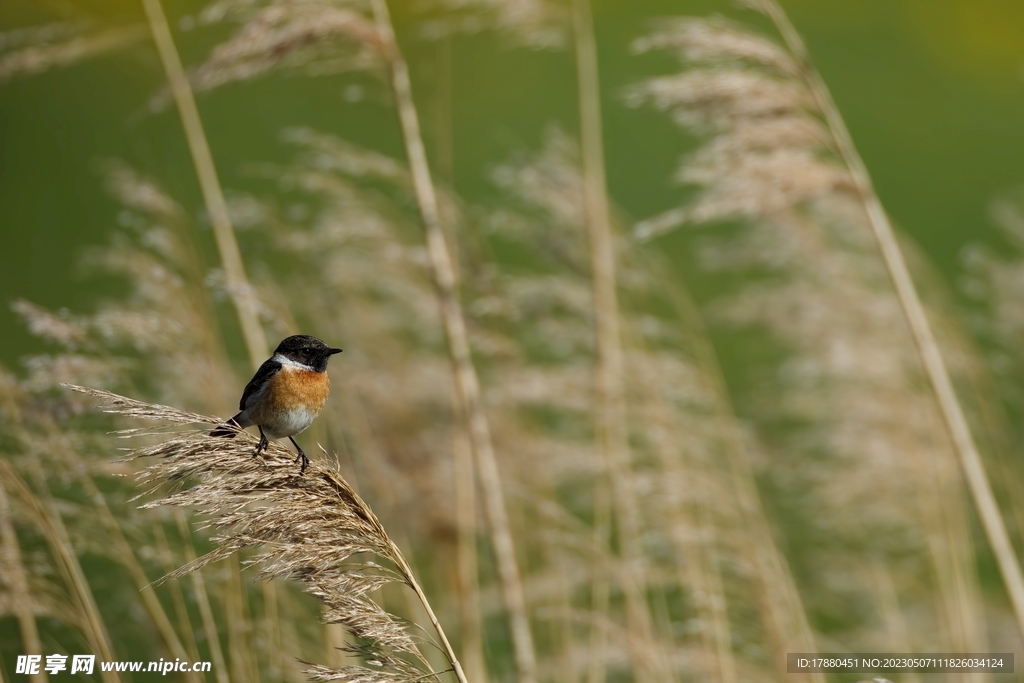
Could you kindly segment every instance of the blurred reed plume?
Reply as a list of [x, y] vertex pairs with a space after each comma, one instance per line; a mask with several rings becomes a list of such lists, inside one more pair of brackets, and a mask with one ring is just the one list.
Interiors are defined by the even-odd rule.
[[1018, 542], [1024, 525], [1024, 508], [1018, 493], [1024, 485], [1024, 478], [1017, 468], [1016, 445], [1022, 438], [1019, 416], [1024, 412], [1024, 399], [1019, 388], [1024, 375], [1024, 365], [1018, 342], [1023, 323], [1017, 302], [1024, 280], [1022, 264], [1024, 251], [1024, 194], [1019, 187], [1001, 193], [990, 205], [992, 221], [1005, 238], [1009, 248], [998, 251], [976, 243], [963, 251], [962, 258], [964, 273], [959, 287], [974, 305], [969, 321], [972, 334], [980, 340], [987, 362], [977, 359], [973, 385], [985, 401], [985, 409], [980, 411], [997, 441], [993, 448], [1000, 454], [999, 475], [993, 479], [1002, 503], [1013, 511]]
[[[509, 207], [496, 210], [485, 225], [499, 241], [536, 247], [541, 257], [535, 269], [505, 272], [474, 307], [479, 319], [521, 340], [525, 356], [493, 359], [493, 394], [526, 422], [507, 437], [528, 446], [521, 453], [539, 464], [522, 475], [534, 492], [547, 492], [548, 500], [537, 502], [551, 531], [543, 542], [547, 568], [536, 567], [527, 579], [528, 592], [547, 601], [535, 608], [560, 619], [605, 627], [608, 645], [599, 650], [572, 629], [566, 636], [564, 660], [598, 675], [636, 669], [636, 659], [648, 658], [647, 667], [661, 667], [659, 678], [673, 676], [682, 659], [688, 671], [719, 680], [770, 680], [763, 656], [811, 645], [804, 614], [785, 563], [771, 539], [750, 472], [749, 455], [696, 311], [686, 295], [674, 287], [659, 259], [620, 239], [614, 241], [619, 274], [628, 427], [632, 454], [627, 480], [615, 494], [630, 496], [637, 512], [642, 555], [620, 557], [601, 542], [581, 543], [581, 527], [570, 523], [575, 515], [596, 525], [600, 503], [593, 486], [611, 471], [606, 460], [591, 455], [593, 385], [587, 374], [595, 354], [587, 265], [583, 188], [578, 149], [565, 135], [552, 128], [543, 151], [518, 157], [494, 169], [495, 182], [510, 194]], [[564, 597], [533, 584], [553, 581], [551, 574], [611, 584], [612, 594], [620, 597], [641, 571], [647, 578], [642, 604], [630, 607], [649, 610], [654, 637], [634, 640], [606, 625], [627, 623], [619, 597], [608, 615], [599, 605], [559, 604]], [[672, 623], [691, 624], [685, 635], [671, 637]], [[579, 596], [586, 583], [567, 592]], [[571, 568], [581, 561], [589, 572]]]
[[[748, 400], [762, 427], [777, 443], [764, 466], [778, 501], [775, 513], [801, 529], [802, 544], [790, 550], [803, 595], [821, 611], [818, 622], [852, 609], [850, 601], [875, 602], [881, 615], [886, 601], [861, 554], [868, 547], [895, 586], [902, 610], [916, 603], [926, 622], [904, 626], [886, 617], [890, 638], [909, 637], [908, 647], [983, 647], [986, 639], [968, 521], [955, 454], [963, 454], [964, 470], [973, 488], [971, 452], [947, 437], [942, 428], [948, 401], [938, 388], [939, 404], [922, 383], [925, 369], [934, 381], [928, 352], [923, 363], [903, 318], [904, 291], [894, 292], [873, 237], [874, 216], [867, 208], [860, 171], [852, 169], [829, 104], [824, 104], [805, 63], [774, 41], [723, 19], [679, 19], [635, 43], [636, 51], [675, 50], [688, 66], [682, 73], [648, 80], [627, 92], [628, 103], [668, 110], [679, 124], [703, 135], [708, 141], [683, 159], [677, 178], [699, 189], [691, 203], [637, 224], [634, 235], [646, 240], [679, 225], [738, 221], [746, 227], [730, 239], [705, 240], [700, 252], [704, 268], [743, 277], [713, 304], [714, 318], [726, 325], [763, 328], [792, 358]], [[849, 643], [887, 643], [880, 631], [870, 628], [829, 635]], [[1000, 519], [987, 516], [993, 500], [972, 488], [986, 524], [993, 522], [996, 555], [1001, 557]], [[1002, 566], [1012, 596], [1015, 584], [1013, 561]], [[793, 439], [779, 431], [784, 423], [801, 425]], [[948, 312], [933, 310], [931, 315], [948, 323]], [[826, 577], [828, 585], [815, 588], [815, 576]], [[922, 572], [925, 557], [932, 569]]]
[[199, 93], [233, 82], [251, 79], [275, 69], [295, 69], [313, 75], [366, 70], [381, 66], [382, 45], [372, 22], [364, 15], [369, 4], [364, 0], [349, 0], [340, 3], [323, 0], [278, 0], [270, 3], [244, 2], [217, 2], [205, 8], [198, 18], [201, 25], [230, 21], [243, 24], [237, 33], [214, 49], [207, 60], [193, 71], [190, 77], [193, 87]]
[[519, 45], [535, 49], [564, 49], [569, 41], [569, 12], [564, 3], [551, 0], [422, 0], [419, 8], [424, 17], [420, 33], [428, 40], [436, 40], [458, 34], [474, 34], [486, 31], [496, 31], [504, 35], [512, 45]]
[[58, 67], [67, 66], [141, 43], [147, 35], [145, 27], [139, 24], [116, 27], [97, 27], [92, 22], [80, 21], [76, 22], [63, 22], [0, 33], [0, 84], [15, 78], [37, 75]]
[[[142, 507], [174, 506], [199, 508], [214, 531], [214, 549], [160, 580], [176, 579], [250, 547], [260, 552], [247, 562], [261, 567], [257, 579], [292, 578], [326, 606], [325, 622], [343, 624], [356, 641], [343, 649], [362, 658], [364, 664], [336, 669], [318, 665], [306, 671], [311, 680], [416, 681], [437, 676], [419, 649], [422, 636], [413, 634], [367, 595], [390, 582], [402, 582], [416, 593], [440, 640], [438, 645], [460, 682], [466, 680], [443, 631], [398, 547], [391, 540], [376, 517], [335, 468], [315, 462], [299, 477], [290, 452], [274, 442], [260, 458], [253, 457], [254, 438], [227, 440], [210, 438], [207, 430], [223, 420], [126, 398], [109, 392], [81, 387], [70, 388], [101, 401], [104, 411], [131, 418], [158, 421], [180, 426], [178, 432], [169, 434], [166, 427], [126, 429], [119, 434], [132, 438], [155, 437], [158, 442], [133, 448], [128, 457], [158, 459], [136, 475], [140, 485], [150, 487], [147, 496], [171, 482], [177, 489]], [[181, 431], [180, 427], [189, 424], [206, 425], [199, 431]], [[196, 481], [190, 488], [180, 489], [182, 482]]]

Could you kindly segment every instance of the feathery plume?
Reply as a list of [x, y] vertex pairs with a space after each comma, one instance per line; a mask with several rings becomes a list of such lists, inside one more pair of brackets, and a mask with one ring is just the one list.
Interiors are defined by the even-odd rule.
[[[761, 381], [766, 393], [754, 402], [761, 428], [787, 443], [765, 464], [773, 489], [808, 520], [805, 539], [817, 532], [832, 539], [830, 550], [807, 543], [793, 560], [818, 573], [841, 552], [870, 544], [891, 566], [902, 598], [940, 614], [939, 628], [913, 630], [923, 641], [957, 647], [983, 644], [970, 544], [961, 509], [951, 517], [949, 500], [958, 500], [954, 454], [948, 442], [933, 435], [942, 418], [931, 394], [920, 387], [921, 362], [873, 239], [871, 222], [860, 200], [859, 186], [801, 61], [781, 45], [724, 20], [685, 19], [635, 43], [636, 50], [671, 49], [689, 61], [683, 73], [649, 80], [628, 90], [627, 102], [669, 111], [679, 124], [703, 135], [708, 142], [684, 157], [677, 178], [698, 188], [692, 202], [635, 226], [635, 236], [646, 240], [673, 226], [739, 220], [748, 227], [733, 239], [705, 239], [698, 255], [706, 270], [747, 276], [710, 308], [718, 324], [766, 329], [792, 356], [775, 371], [774, 382]], [[829, 587], [801, 582], [809, 604], [827, 606], [824, 594], [872, 592], [872, 569], [851, 558], [842, 569], [832, 571]], [[907, 586], [923, 585], [911, 558], [916, 552], [928, 557], [936, 574], [935, 590], [908, 593]], [[873, 638], [869, 630], [845, 635], [847, 642]], [[845, 513], [852, 506], [862, 511], [855, 519]], [[946, 512], [939, 512], [939, 500], [946, 500]]]
[[54, 68], [68, 66], [140, 43], [145, 40], [147, 33], [145, 25], [132, 25], [119, 27], [97, 28], [86, 24], [69, 22], [25, 29], [0, 34], [0, 85], [17, 77], [38, 75]]
[[435, 40], [459, 34], [475, 34], [487, 31], [497, 31], [513, 44], [534, 49], [564, 49], [569, 41], [569, 13], [563, 3], [551, 0], [423, 0], [422, 7], [425, 17], [421, 32], [426, 39]]
[[363, 14], [365, 2], [331, 2], [324, 0], [277, 0], [264, 6], [247, 6], [244, 11], [217, 13], [206, 12], [205, 17], [209, 22], [215, 15], [220, 19], [240, 19], [245, 22], [234, 36], [214, 49], [207, 60], [193, 71], [190, 77], [193, 88], [198, 92], [208, 91], [229, 83], [252, 79], [275, 69], [300, 69], [318, 74], [370, 70], [382, 66], [381, 51], [383, 47], [372, 23]]
[[169, 482], [196, 481], [190, 488], [174, 490], [142, 506], [148, 509], [162, 506], [197, 507], [207, 518], [205, 525], [216, 532], [214, 549], [161, 579], [176, 579], [247, 548], [259, 551], [248, 563], [260, 566], [257, 579], [292, 578], [326, 606], [325, 621], [343, 625], [357, 641], [345, 649], [363, 660], [363, 665], [331, 670], [314, 667], [307, 672], [313, 680], [384, 681], [415, 681], [435, 677], [419, 646], [432, 640], [407, 628], [378, 605], [369, 594], [390, 583], [403, 583], [416, 594], [436, 631], [441, 649], [451, 668], [464, 681], [457, 659], [400, 550], [391, 540], [379, 520], [334, 467], [313, 462], [302, 477], [296, 475], [290, 452], [275, 443], [259, 459], [252, 456], [254, 441], [245, 437], [229, 440], [211, 438], [205, 433], [222, 419], [139, 401], [100, 390], [71, 386], [74, 390], [103, 402], [104, 411], [124, 417], [163, 421], [176, 425], [201, 424], [201, 430], [132, 429], [119, 432], [127, 438], [156, 437], [156, 442], [131, 449], [130, 457], [156, 459], [138, 474], [139, 484], [152, 494]]

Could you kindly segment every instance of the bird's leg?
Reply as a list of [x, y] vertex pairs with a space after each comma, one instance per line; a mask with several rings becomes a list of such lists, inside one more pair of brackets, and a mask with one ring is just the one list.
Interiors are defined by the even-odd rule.
[[260, 435], [260, 440], [257, 445], [253, 454], [253, 457], [257, 457], [268, 447], [269, 443], [267, 438], [261, 426], [258, 426], [259, 431]]
[[294, 440], [290, 435], [289, 439], [295, 447], [298, 453], [296, 460], [301, 459], [302, 462], [300, 470], [300, 474], [302, 474], [309, 463], [309, 460], [301, 448]]

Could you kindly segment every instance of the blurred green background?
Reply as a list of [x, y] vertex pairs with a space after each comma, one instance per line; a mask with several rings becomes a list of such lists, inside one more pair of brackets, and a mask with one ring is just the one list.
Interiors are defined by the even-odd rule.
[[[825, 2], [802, 0], [782, 3], [803, 35], [850, 128], [890, 215], [918, 242], [952, 284], [958, 276], [960, 249], [969, 242], [1000, 243], [987, 214], [993, 195], [1024, 182], [1024, 4], [1011, 0], [840, 0]], [[119, 53], [4, 84], [0, 90], [0, 213], [5, 239], [0, 255], [0, 290], [5, 300], [23, 297], [49, 307], [82, 309], [94, 300], [103, 283], [83, 280], [76, 265], [84, 246], [103, 244], [116, 218], [116, 205], [104, 192], [95, 168], [97, 159], [120, 157], [161, 181], [172, 195], [199, 212], [201, 199], [175, 109], [152, 115], [145, 106], [164, 81], [155, 52], [146, 43]], [[514, 49], [486, 34], [455, 39], [452, 54], [452, 125], [455, 130], [454, 186], [467, 201], [487, 197], [486, 168], [519, 146], [538, 147], [545, 125], [556, 120], [568, 131], [577, 130], [574, 68], [569, 53]], [[346, 136], [395, 156], [402, 156], [394, 112], [378, 100], [385, 88], [344, 89], [357, 80], [343, 75], [309, 79], [274, 75], [254, 83], [236, 84], [199, 96], [201, 113], [225, 187], [246, 189], [245, 163], [284, 159], [287, 152], [278, 135], [284, 126], [305, 125]], [[725, 2], [597, 1], [594, 5], [605, 110], [609, 187], [613, 200], [638, 220], [678, 204], [681, 192], [670, 180], [679, 155], [692, 144], [670, 121], [655, 112], [622, 107], [618, 90], [669, 59], [631, 56], [628, 45], [660, 16], [728, 10]], [[85, 15], [121, 23], [144, 20], [139, 4], [127, 1], [61, 2], [0, 2], [0, 31]], [[0, 361], [10, 364], [38, 347], [5, 305], [0, 310]], [[405, 40], [418, 91], [427, 96], [437, 54], [431, 45]], [[202, 61], [216, 37], [216, 31], [184, 32], [180, 47], [186, 65]], [[416, 35], [417, 17], [411, 2], [395, 2], [394, 12], [400, 38]], [[167, 6], [172, 24], [194, 14], [203, 4], [187, 0]], [[431, 137], [430, 110], [426, 107], [426, 135]]]

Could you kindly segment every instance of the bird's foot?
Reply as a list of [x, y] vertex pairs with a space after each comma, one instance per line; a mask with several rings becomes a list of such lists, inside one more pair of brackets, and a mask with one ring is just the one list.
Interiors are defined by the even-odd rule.
[[303, 474], [310, 461], [304, 452], [294, 440], [291, 436], [289, 439], [295, 447], [297, 451], [297, 456], [295, 462], [301, 460], [300, 475]]
[[260, 436], [260, 440], [257, 445], [254, 451], [253, 457], [258, 457], [262, 452], [268, 448], [269, 442], [266, 436], [263, 431], [262, 427], [259, 427]]

